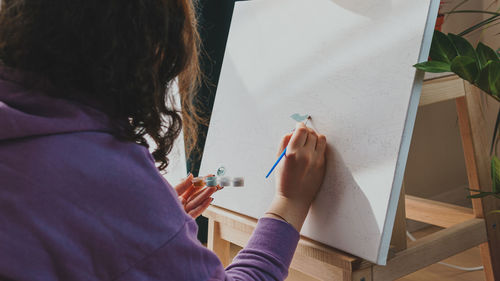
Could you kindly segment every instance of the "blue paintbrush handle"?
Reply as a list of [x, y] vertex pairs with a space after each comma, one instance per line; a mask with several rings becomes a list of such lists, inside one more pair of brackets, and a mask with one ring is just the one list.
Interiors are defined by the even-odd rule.
[[273, 171], [280, 161], [285, 155], [287, 150], [287, 146], [282, 153], [272, 167], [266, 176], [266, 180]]

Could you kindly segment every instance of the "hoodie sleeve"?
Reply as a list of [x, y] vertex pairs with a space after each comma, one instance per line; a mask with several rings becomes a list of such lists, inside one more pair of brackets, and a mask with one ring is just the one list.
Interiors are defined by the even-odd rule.
[[151, 254], [133, 266], [116, 280], [124, 281], [141, 280], [181, 280], [188, 281], [211, 280], [241, 281], [246, 280], [283, 280], [287, 277], [290, 264], [299, 239], [299, 233], [288, 223], [272, 218], [261, 218], [246, 247], [242, 249], [232, 262], [225, 270], [215, 254], [200, 244], [196, 237], [197, 227], [194, 220], [187, 221], [175, 236]]

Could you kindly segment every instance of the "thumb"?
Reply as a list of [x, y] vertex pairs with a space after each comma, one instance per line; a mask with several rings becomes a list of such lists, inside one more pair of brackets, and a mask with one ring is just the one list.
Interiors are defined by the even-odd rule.
[[284, 150], [287, 146], [290, 140], [293, 133], [291, 133], [284, 136], [283, 137], [280, 143], [277, 156], [279, 156]]

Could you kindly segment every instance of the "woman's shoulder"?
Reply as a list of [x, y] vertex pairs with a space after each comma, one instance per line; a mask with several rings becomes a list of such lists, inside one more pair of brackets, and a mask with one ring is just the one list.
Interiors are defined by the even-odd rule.
[[[0, 154], [3, 158], [0, 173], [2, 179], [0, 220], [8, 222], [0, 236], [7, 237], [12, 253], [20, 253], [19, 244], [29, 249], [30, 255], [11, 255], [12, 264], [38, 263], [72, 256], [72, 262], [83, 266], [78, 270], [84, 270], [86, 266], [103, 264], [93, 269], [103, 278], [121, 271], [130, 264], [137, 261], [176, 235], [189, 219], [181, 207], [173, 190], [157, 170], [147, 149], [134, 143], [119, 141], [110, 134], [99, 132], [81, 132], [41, 137], [0, 144]], [[9, 252], [9, 245], [4, 251]], [[95, 253], [91, 258], [88, 253]]]
[[[88, 131], [63, 134], [57, 134], [17, 141], [0, 145], [0, 154], [5, 157], [4, 165], [16, 165], [15, 169], [24, 170], [23, 174], [51, 191], [56, 193], [66, 191], [80, 194], [81, 202], [86, 201], [98, 208], [109, 208], [115, 204], [119, 206], [130, 205], [119, 212], [123, 214], [138, 215], [142, 212], [128, 212], [139, 205], [144, 211], [153, 210], [167, 214], [171, 214], [182, 211], [175, 192], [159, 172], [150, 153], [145, 147], [132, 142], [120, 140], [106, 132]], [[25, 161], [15, 161], [21, 154]], [[179, 219], [179, 223], [183, 223], [183, 219]]]

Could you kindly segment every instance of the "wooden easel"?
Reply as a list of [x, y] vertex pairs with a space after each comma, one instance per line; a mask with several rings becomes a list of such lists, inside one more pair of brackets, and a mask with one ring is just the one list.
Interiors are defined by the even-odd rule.
[[[394, 280], [470, 248], [480, 245], [482, 261], [485, 269], [486, 281], [500, 280], [500, 216], [485, 216], [489, 211], [500, 208], [500, 201], [490, 198], [474, 199], [472, 209], [406, 195], [403, 188], [399, 203], [387, 266], [376, 265], [304, 237], [300, 241], [290, 267], [320, 280], [365, 281], [381, 281]], [[470, 189], [491, 190], [489, 149], [491, 133], [487, 128], [485, 115], [486, 103], [485, 98], [481, 97], [478, 90], [456, 76], [452, 75], [424, 81], [420, 106], [456, 98], [456, 103], [460, 130], [464, 152]], [[208, 247], [217, 254], [224, 266], [230, 263], [230, 243], [244, 248], [258, 220], [212, 205], [203, 213], [209, 220], [209, 228]], [[407, 245], [405, 218], [443, 227], [443, 229]]]

